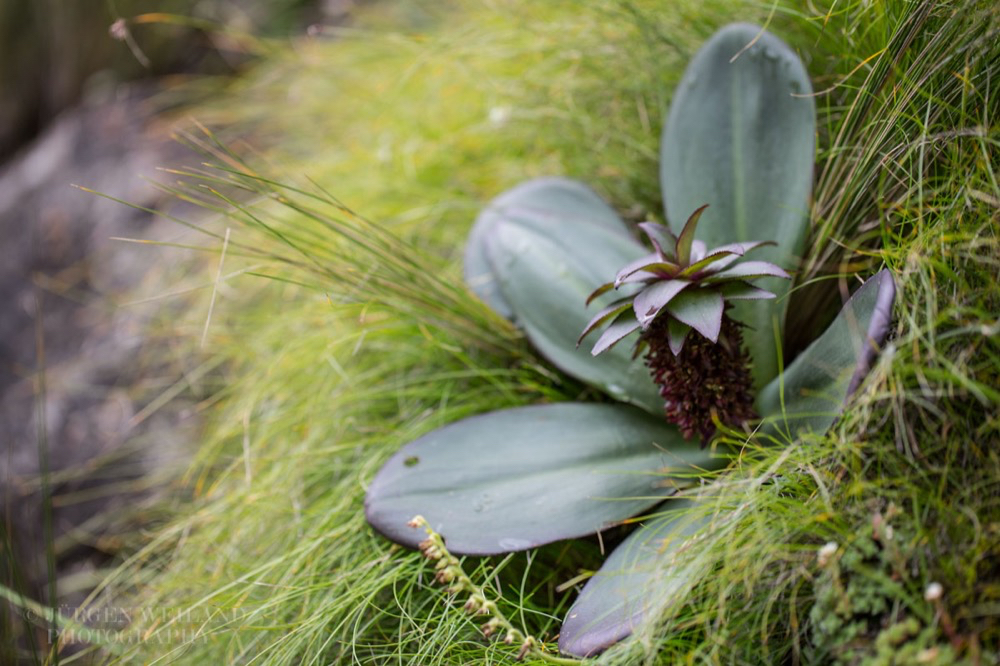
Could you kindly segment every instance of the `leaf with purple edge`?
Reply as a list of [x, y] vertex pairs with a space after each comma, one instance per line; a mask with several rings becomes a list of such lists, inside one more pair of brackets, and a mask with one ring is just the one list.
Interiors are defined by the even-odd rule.
[[764, 417], [766, 430], [771, 433], [781, 432], [793, 438], [805, 431], [825, 433], [840, 414], [847, 400], [856, 389], [872, 365], [887, 336], [895, 297], [895, 286], [889, 271], [883, 270], [868, 280], [851, 297], [831, 325], [776, 378], [761, 390], [757, 400], [758, 412]]
[[604, 332], [597, 341], [591, 351], [592, 356], [597, 356], [610, 349], [619, 342], [633, 332], [640, 329], [641, 325], [635, 317], [630, 308], [621, 313], [618, 317]]
[[777, 246], [776, 242], [768, 240], [764, 241], [755, 241], [732, 243], [713, 248], [712, 253], [723, 251], [728, 251], [741, 256], [757, 248], [771, 246]]
[[680, 267], [670, 262], [663, 261], [657, 253], [652, 253], [629, 263], [617, 272], [614, 283], [616, 288], [622, 284], [627, 278], [640, 271], [645, 271], [660, 275], [668, 276], [674, 274]]
[[614, 288], [619, 288], [625, 285], [662, 280], [665, 279], [660, 275], [643, 270], [639, 270], [622, 279], [620, 283]]
[[572, 606], [560, 631], [559, 646], [561, 652], [578, 657], [594, 656], [632, 633], [645, 619], [659, 616], [675, 597], [696, 584], [705, 572], [707, 561], [687, 556], [685, 547], [691, 538], [711, 528], [712, 518], [701, 509], [694, 512], [697, 504], [693, 499], [677, 498], [663, 504], [659, 515], [646, 521], [613, 551], [596, 574], [590, 578]]
[[645, 288], [636, 295], [633, 301], [633, 306], [636, 318], [645, 329], [667, 303], [692, 283], [685, 280], [667, 280], [657, 282]]
[[676, 237], [672, 233], [667, 226], [654, 222], [642, 222], [638, 226], [645, 234], [659, 254], [666, 260], [672, 261], [676, 261], [676, 257], [674, 251], [677, 241]]
[[720, 256], [709, 264], [704, 272], [716, 273], [726, 268], [749, 252], [757, 248], [767, 246], [773, 246], [777, 244], [771, 241], [754, 241], [756, 242], [734, 243], [728, 244], [714, 248], [708, 252], [705, 258], [721, 253], [728, 253]]
[[697, 289], [684, 291], [673, 299], [666, 305], [666, 309], [673, 317], [690, 326], [714, 343], [718, 341], [724, 308], [723, 296], [716, 290]]
[[585, 301], [585, 306], [589, 306], [595, 299], [606, 293], [615, 287], [614, 281], [603, 284], [595, 289], [594, 291], [589, 294]]
[[598, 312], [587, 324], [577, 341], [577, 347], [589, 333], [602, 324], [613, 318], [615, 318], [633, 305], [627, 297], [615, 301], [607, 307]]
[[734, 260], [739, 256], [736, 252], [725, 250], [714, 249], [702, 258], [695, 261], [678, 273], [678, 277], [689, 277], [702, 271], [711, 265], [722, 260], [732, 255]]
[[736, 281], [722, 285], [719, 288], [725, 300], [752, 300], [773, 299], [777, 296], [772, 292], [759, 288], [742, 281]]
[[733, 279], [750, 279], [764, 277], [777, 277], [787, 279], [792, 278], [785, 270], [774, 264], [763, 261], [748, 261], [740, 263], [705, 278], [705, 282], [711, 283]]
[[698, 222], [701, 216], [709, 204], [704, 204], [695, 210], [688, 218], [677, 240], [675, 254], [678, 263], [683, 266], [690, 264], [691, 251], [694, 240]]

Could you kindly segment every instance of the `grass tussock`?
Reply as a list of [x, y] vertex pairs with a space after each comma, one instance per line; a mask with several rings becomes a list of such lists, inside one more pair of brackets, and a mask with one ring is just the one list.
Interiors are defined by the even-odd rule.
[[[997, 562], [1000, 524], [998, 275], [998, 13], [990, 3], [785, 3], [764, 8], [732, 2], [526, 2], [454, 3], [447, 10], [375, 8], [363, 23], [329, 41], [306, 39], [262, 65], [202, 118], [213, 126], [249, 128], [265, 154], [241, 158], [208, 135], [194, 135], [210, 153], [212, 165], [176, 175], [169, 189], [214, 211], [199, 243], [226, 258], [213, 294], [211, 326], [193, 318], [178, 331], [218, 362], [215, 395], [200, 406], [208, 422], [198, 454], [164, 520], [95, 595], [95, 603], [128, 595], [154, 615], [136, 618], [127, 635], [109, 642], [109, 659], [123, 663], [402, 663], [427, 664], [508, 663], [517, 649], [484, 641], [473, 622], [435, 585], [419, 556], [391, 545], [366, 527], [361, 508], [366, 483], [391, 452], [418, 435], [465, 416], [513, 405], [596, 397], [535, 357], [515, 329], [469, 295], [461, 284], [459, 262], [464, 235], [482, 203], [523, 178], [560, 173], [593, 183], [628, 219], [660, 215], [656, 162], [660, 123], [673, 85], [696, 46], [718, 26], [736, 18], [763, 21], [800, 51], [816, 83], [820, 133], [812, 241], [793, 301], [805, 315], [795, 331], [821, 321], [856, 278], [885, 263], [900, 287], [894, 336], [872, 376], [831, 435], [783, 448], [748, 447], [740, 462], [712, 485], [711, 508], [729, 518], [690, 551], [712, 575], [687, 587], [659, 620], [601, 658], [606, 663], [990, 663], [1000, 642]], [[499, 596], [505, 615], [532, 634], [551, 641], [574, 594], [572, 581], [600, 566], [602, 543], [583, 540], [520, 554], [465, 562], [470, 577]], [[817, 553], [829, 541], [836, 547], [819, 563]], [[931, 582], [941, 585], [941, 598], [925, 594]]]

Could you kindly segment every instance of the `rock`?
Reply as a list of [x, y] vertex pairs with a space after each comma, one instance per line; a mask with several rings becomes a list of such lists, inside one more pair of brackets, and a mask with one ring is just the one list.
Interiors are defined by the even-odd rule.
[[[186, 461], [193, 419], [183, 414], [184, 398], [148, 415], [143, 410], [182, 374], [149, 350], [152, 318], [170, 315], [172, 305], [159, 302], [133, 308], [114, 305], [141, 292], [142, 283], [157, 285], [148, 292], [162, 294], [170, 283], [165, 270], [198, 270], [201, 281], [211, 279], [199, 260], [180, 250], [123, 243], [112, 237], [174, 239], [179, 227], [174, 223], [73, 187], [75, 183], [151, 209], [178, 205], [143, 178], [157, 178], [157, 167], [197, 161], [169, 136], [169, 128], [155, 117], [148, 102], [153, 88], [136, 85], [115, 102], [86, 106], [64, 113], [40, 138], [0, 170], [0, 391], [0, 496], [25, 585], [22, 593], [45, 600], [46, 572], [40, 446], [47, 445], [53, 503], [53, 523], [59, 574], [91, 571], [107, 561], [109, 538], [132, 513], [117, 511], [146, 497], [171, 468]], [[60, 603], [72, 603], [78, 595], [60, 596]], [[37, 370], [44, 367], [44, 383]]]

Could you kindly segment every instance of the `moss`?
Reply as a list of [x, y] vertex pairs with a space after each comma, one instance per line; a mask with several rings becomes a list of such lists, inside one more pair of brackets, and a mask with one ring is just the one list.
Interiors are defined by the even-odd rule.
[[[875, 511], [873, 525], [854, 536], [842, 553], [826, 563], [814, 584], [814, 603], [809, 611], [810, 647], [805, 656], [806, 663], [829, 663], [847, 666], [895, 666], [905, 664], [962, 664], [973, 662], [958, 657], [951, 645], [942, 641], [937, 618], [928, 619], [922, 610], [908, 608], [906, 591], [915, 571], [920, 571], [916, 552], [910, 551], [914, 536], [893, 528], [892, 521]], [[890, 506], [887, 513], [892, 514], [895, 507]]]

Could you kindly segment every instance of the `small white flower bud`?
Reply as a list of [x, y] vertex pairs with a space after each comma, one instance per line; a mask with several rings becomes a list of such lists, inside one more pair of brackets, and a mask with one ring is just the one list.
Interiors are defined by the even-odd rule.
[[114, 39], [118, 41], [126, 41], [128, 34], [128, 28], [125, 19], [119, 18], [109, 27], [109, 35]]
[[924, 596], [925, 600], [930, 601], [938, 601], [943, 595], [943, 586], [936, 582], [931, 582], [926, 588]]
[[491, 107], [488, 115], [490, 123], [497, 127], [505, 125], [511, 116], [511, 111], [508, 107], [502, 106]]
[[917, 662], [922, 664], [935, 662], [938, 658], [941, 651], [936, 647], [926, 648], [918, 653], [916, 657]]
[[472, 594], [465, 604], [463, 609], [467, 612], [472, 613], [477, 613], [484, 602], [484, 600], [479, 594]]
[[836, 553], [838, 549], [838, 544], [832, 541], [827, 543], [818, 550], [818, 562], [819, 566], [824, 567], [829, 563], [831, 559]]
[[484, 637], [488, 638], [499, 629], [500, 623], [498, 618], [493, 618], [484, 624], [481, 629]]

